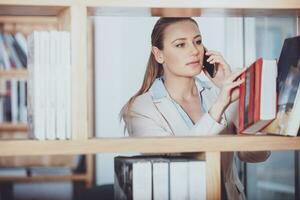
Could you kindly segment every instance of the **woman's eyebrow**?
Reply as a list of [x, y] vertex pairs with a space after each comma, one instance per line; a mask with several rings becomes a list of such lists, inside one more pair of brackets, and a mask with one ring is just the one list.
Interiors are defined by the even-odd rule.
[[[184, 40], [188, 39], [184, 37], [182, 38], [178, 38], [171, 42], [172, 43], [173, 43], [178, 40]], [[199, 35], [194, 36], [193, 40], [194, 39], [198, 37], [202, 38], [201, 37], [200, 33]]]

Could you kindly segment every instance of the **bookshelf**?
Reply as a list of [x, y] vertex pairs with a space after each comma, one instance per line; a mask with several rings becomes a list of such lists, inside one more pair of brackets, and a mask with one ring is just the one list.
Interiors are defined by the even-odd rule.
[[[0, 140], [0, 156], [48, 155], [69, 154], [90, 154], [110, 152], [168, 153], [177, 152], [205, 152], [207, 164], [207, 199], [221, 199], [220, 179], [220, 153], [228, 151], [293, 150], [300, 150], [300, 137], [293, 138], [289, 137], [267, 136], [232, 136], [198, 137], [148, 138], [93, 138], [94, 127], [93, 98], [93, 88], [92, 29], [89, 18], [90, 16], [103, 15], [102, 8], [113, 9], [110, 14], [121, 15], [131, 11], [126, 8], [191, 8], [198, 9], [203, 16], [297, 16], [297, 25], [298, 35], [300, 31], [300, 5], [299, 0], [267, 0], [262, 3], [258, 0], [192, 0], [186, 1], [178, 0], [80, 0], [2, 0], [0, 4], [0, 23], [9, 24], [20, 24], [19, 28], [25, 31], [30, 27], [40, 30], [47, 30], [46, 24], [55, 29], [70, 31], [71, 37], [72, 89], [71, 93], [72, 99], [72, 140], [62, 141], [12, 140]], [[20, 72], [12, 72], [6, 75], [4, 72], [0, 72], [4, 76], [25, 76]], [[125, 11], [119, 14], [117, 9], [114, 14], [113, 8], [121, 8]], [[91, 175], [92, 165], [88, 165], [89, 177]], [[69, 179], [81, 179], [77, 176]], [[12, 26], [6, 26], [7, 31]]]
[[[0, 1], [0, 31], [10, 33], [22, 32], [26, 37], [34, 30], [71, 30], [71, 13], [78, 12], [75, 10], [71, 12], [71, 1]], [[86, 171], [73, 173], [69, 175], [57, 175], [31, 176], [31, 175], [19, 177], [7, 176], [0, 176], [0, 184], [4, 183], [19, 182], [28, 182], [71, 181], [73, 182], [75, 187], [83, 188], [84, 187], [92, 187], [94, 180], [93, 174], [94, 172], [94, 161], [93, 155], [85, 155], [84, 167]], [[0, 134], [2, 141], [7, 140], [3, 138], [14, 138], [16, 137], [24, 139], [28, 139], [28, 128], [27, 124], [19, 123], [0, 123]], [[22, 80], [28, 80], [28, 73], [26, 69], [13, 69], [8, 71], [0, 70], [0, 79], [5, 80], [13, 79]], [[82, 60], [79, 55], [79, 59], [72, 62], [79, 64], [74, 66], [85, 66], [78, 60]], [[40, 159], [57, 159], [57, 156], [53, 156], [47, 158], [41, 157], [45, 154], [41, 154]], [[31, 167], [30, 163], [25, 165], [24, 168]], [[9, 155], [10, 157], [15, 156], [22, 156], [20, 155]], [[35, 148], [29, 147], [33, 150]]]

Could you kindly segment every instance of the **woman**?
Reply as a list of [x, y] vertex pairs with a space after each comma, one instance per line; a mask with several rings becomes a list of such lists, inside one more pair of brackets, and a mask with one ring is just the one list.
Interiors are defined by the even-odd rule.
[[[205, 55], [208, 56], [207, 62], [215, 65], [216, 69], [216, 73], [213, 79], [203, 67], [203, 60], [205, 48], [202, 43], [202, 38], [197, 23], [191, 18], [160, 18], [154, 26], [151, 37], [152, 41], [152, 52], [149, 59], [143, 83], [140, 89], [129, 101], [124, 107], [120, 113], [123, 118], [127, 129], [130, 136], [180, 136], [191, 135], [204, 136], [233, 133], [233, 124], [236, 124], [239, 91], [238, 86], [245, 81], [238, 78], [244, 70], [239, 70], [233, 73], [219, 52], [211, 51], [206, 51]], [[238, 178], [237, 171], [234, 161], [234, 153], [222, 153], [221, 158], [222, 186], [225, 186], [226, 192], [222, 192], [223, 198], [234, 199], [245, 199], [242, 185]], [[258, 162], [266, 160], [269, 156], [269, 152], [239, 152], [238, 156], [241, 160], [249, 162]], [[202, 69], [211, 82], [204, 82], [195, 77], [202, 72]]]

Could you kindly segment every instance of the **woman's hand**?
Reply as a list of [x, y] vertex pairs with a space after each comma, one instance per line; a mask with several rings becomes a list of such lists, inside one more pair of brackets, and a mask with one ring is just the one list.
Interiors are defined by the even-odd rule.
[[206, 54], [209, 57], [207, 61], [210, 63], [215, 65], [216, 69], [216, 74], [214, 78], [210, 77], [210, 76], [207, 71], [204, 70], [204, 71], [206, 75], [220, 90], [220, 91], [217, 104], [225, 108], [232, 102], [238, 99], [239, 95], [239, 90], [238, 86], [244, 82], [245, 81], [238, 78], [246, 69], [241, 69], [234, 72], [231, 71], [230, 67], [226, 62], [220, 53], [215, 51], [207, 51]]

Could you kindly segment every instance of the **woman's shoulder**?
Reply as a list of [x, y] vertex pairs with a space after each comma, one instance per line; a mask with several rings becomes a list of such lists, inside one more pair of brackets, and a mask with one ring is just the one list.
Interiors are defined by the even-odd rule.
[[138, 96], [137, 96], [132, 105], [131, 110], [136, 112], [139, 111], [146, 111], [153, 110], [154, 106], [151, 95], [150, 96], [150, 92], [145, 92], [147, 93], [142, 94]]

